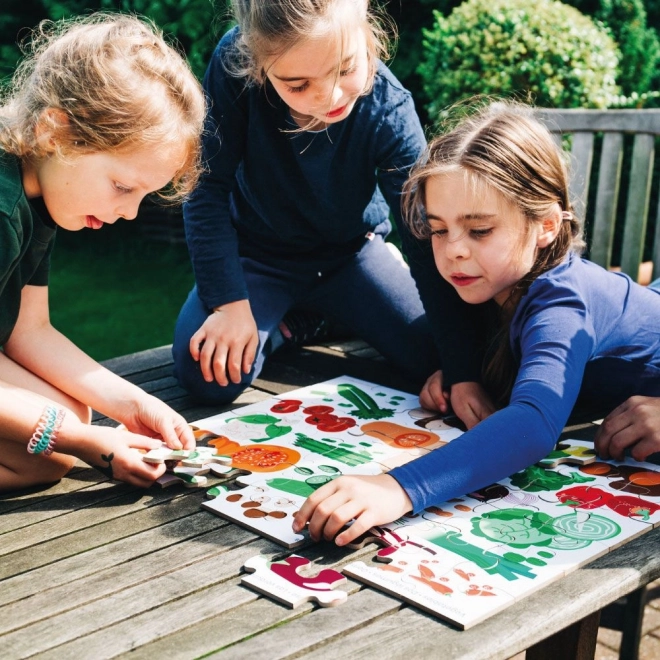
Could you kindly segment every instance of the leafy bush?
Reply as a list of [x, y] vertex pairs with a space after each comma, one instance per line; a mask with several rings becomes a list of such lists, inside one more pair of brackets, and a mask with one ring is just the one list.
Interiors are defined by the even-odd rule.
[[617, 81], [626, 96], [633, 93], [642, 94], [652, 89], [653, 80], [660, 58], [660, 43], [654, 29], [647, 27], [647, 16], [642, 0], [601, 0], [601, 9], [594, 15], [610, 28], [613, 38], [617, 41], [621, 54], [620, 71]]
[[447, 18], [435, 11], [435, 28], [424, 31], [424, 58], [419, 69], [429, 101], [428, 110], [432, 117], [446, 106], [475, 94], [512, 94], [528, 96], [538, 105], [549, 107], [593, 107], [604, 108], [619, 91], [616, 82], [619, 54], [615, 43], [606, 31], [572, 7], [552, 0], [539, 0], [533, 4], [525, 0], [468, 0], [453, 10]]

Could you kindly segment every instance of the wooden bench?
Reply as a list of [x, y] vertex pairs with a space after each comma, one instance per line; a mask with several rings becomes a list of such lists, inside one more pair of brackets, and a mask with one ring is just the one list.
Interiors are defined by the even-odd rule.
[[[588, 258], [606, 268], [619, 268], [643, 285], [660, 276], [660, 198], [651, 208], [653, 173], [656, 165], [655, 142], [660, 133], [660, 110], [543, 109], [537, 113], [565, 149], [570, 143], [570, 192], [578, 215], [587, 220]], [[605, 611], [603, 619], [607, 626], [623, 632], [620, 654], [621, 660], [637, 660], [647, 590], [642, 588], [628, 596], [625, 602], [615, 604]], [[613, 257], [617, 232], [621, 237], [620, 255], [615, 264]], [[627, 187], [625, 199], [620, 199], [623, 181]], [[648, 220], [654, 211], [656, 215], [652, 226]], [[650, 261], [644, 261], [644, 255], [650, 251]]]
[[[569, 136], [571, 147], [571, 196], [577, 203], [576, 210], [579, 216], [588, 219], [589, 250], [588, 258], [606, 268], [617, 266], [636, 280], [646, 284], [660, 275], [660, 203], [654, 208], [650, 208], [655, 159], [655, 140], [660, 134], [660, 110], [626, 110], [544, 109], [537, 112], [539, 117], [559, 139]], [[619, 263], [613, 264], [613, 252], [617, 231], [623, 231]], [[623, 182], [627, 182], [626, 200], [619, 200]], [[654, 213], [653, 234], [649, 234], [650, 214]], [[651, 248], [650, 261], [644, 262], [645, 247], [647, 252]], [[593, 208], [588, 205], [591, 199]]]

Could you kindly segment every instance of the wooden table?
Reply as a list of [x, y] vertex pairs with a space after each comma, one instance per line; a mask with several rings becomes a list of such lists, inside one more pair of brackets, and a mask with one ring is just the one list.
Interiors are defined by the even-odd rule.
[[[349, 579], [347, 603], [335, 608], [317, 608], [308, 604], [294, 611], [240, 585], [241, 567], [246, 559], [260, 553], [279, 559], [289, 554], [283, 548], [199, 508], [205, 491], [181, 488], [141, 490], [107, 481], [103, 475], [82, 465], [52, 488], [0, 497], [0, 603], [0, 655], [3, 660], [29, 657], [65, 659], [108, 658], [130, 654], [131, 658], [189, 658], [222, 656], [229, 658], [334, 658], [419, 657], [506, 659], [528, 648], [527, 658], [593, 658], [599, 615], [602, 607], [660, 577], [660, 528], [646, 534], [517, 603], [468, 631], [461, 631], [397, 600]], [[371, 350], [357, 342], [335, 347], [319, 347], [274, 358], [255, 387], [240, 397], [243, 404], [344, 374], [406, 390], [406, 383], [395, 377], [382, 361], [369, 359]], [[106, 365], [170, 403], [192, 421], [221, 411], [197, 406], [172, 379], [169, 349], [165, 347], [109, 361]], [[352, 560], [373, 556], [375, 545], [351, 552], [325, 543], [298, 551], [319, 566], [339, 568]]]

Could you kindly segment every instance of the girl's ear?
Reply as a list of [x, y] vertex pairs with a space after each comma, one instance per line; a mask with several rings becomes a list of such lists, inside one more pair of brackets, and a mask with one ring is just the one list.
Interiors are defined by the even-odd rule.
[[537, 238], [537, 248], [544, 248], [550, 245], [556, 238], [561, 228], [562, 220], [561, 213], [558, 209], [558, 211], [540, 222]]
[[61, 141], [61, 135], [69, 128], [69, 120], [66, 114], [63, 110], [56, 108], [46, 108], [42, 112], [35, 126], [35, 136], [40, 147], [47, 153], [53, 152]]

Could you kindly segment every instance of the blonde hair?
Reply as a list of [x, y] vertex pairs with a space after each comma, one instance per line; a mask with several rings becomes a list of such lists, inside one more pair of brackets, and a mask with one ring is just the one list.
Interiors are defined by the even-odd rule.
[[[133, 16], [98, 13], [82, 18], [57, 22], [43, 21], [33, 33], [25, 58], [18, 67], [0, 110], [0, 147], [22, 159], [43, 158], [48, 153], [38, 138], [38, 126], [45, 124], [49, 130], [59, 156], [63, 157], [86, 153], [131, 150], [149, 145], [164, 146], [184, 145], [186, 153], [185, 158], [166, 191], [158, 193], [165, 199], [178, 201], [192, 191], [201, 173], [200, 136], [203, 128], [205, 104], [201, 87], [183, 57], [164, 41], [162, 34], [153, 24]], [[56, 121], [57, 116], [66, 117], [66, 121]]]
[[534, 224], [559, 212], [562, 220], [557, 237], [546, 247], [538, 249], [532, 269], [514, 288], [501, 310], [503, 327], [491, 360], [484, 368], [484, 380], [499, 398], [508, 397], [517, 371], [510, 353], [508, 327], [514, 312], [522, 296], [537, 277], [560, 263], [570, 251], [580, 254], [584, 247], [581, 222], [575, 217], [569, 195], [567, 169], [562, 152], [545, 126], [535, 119], [529, 106], [511, 101], [481, 102], [467, 104], [467, 115], [463, 106], [454, 110], [462, 116], [454, 128], [432, 140], [404, 186], [402, 202], [405, 219], [413, 234], [420, 239], [430, 238], [430, 231], [424, 209], [426, 183], [430, 178], [458, 171], [463, 171], [476, 192], [485, 185], [500, 194], [504, 200], [516, 207], [527, 221], [524, 232], [529, 232]]
[[302, 41], [318, 36], [334, 35], [342, 45], [346, 42], [346, 33], [352, 19], [353, 27], [362, 28], [366, 37], [370, 71], [369, 84], [363, 93], [369, 92], [374, 77], [378, 59], [387, 59], [389, 53], [390, 35], [394, 36], [395, 30], [392, 23], [382, 11], [370, 8], [370, 0], [231, 0], [232, 10], [240, 30], [232, 55], [225, 64], [229, 73], [238, 77], [243, 77], [262, 85], [266, 77], [264, 63], [267, 59], [280, 55]]

